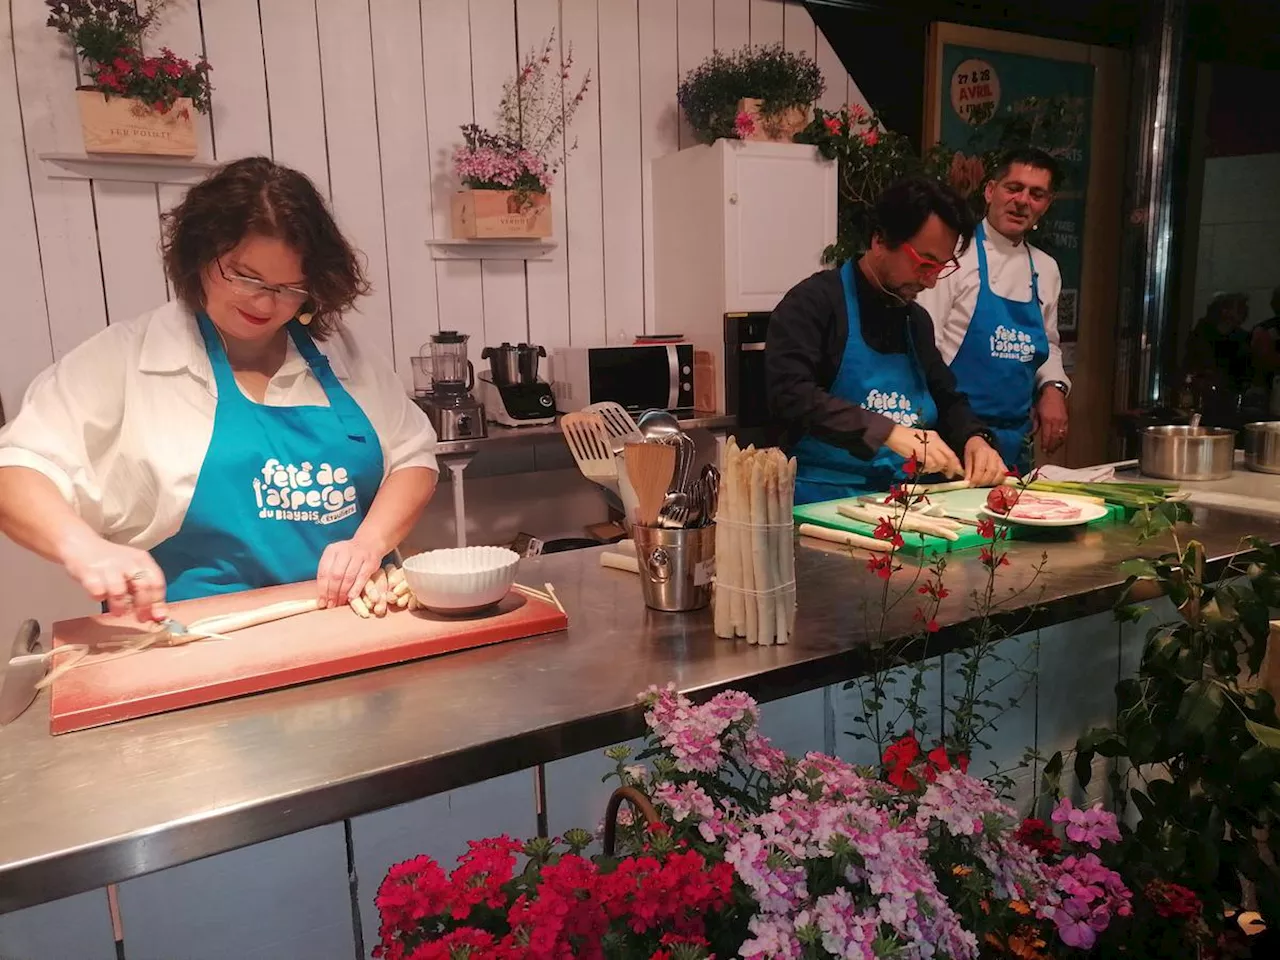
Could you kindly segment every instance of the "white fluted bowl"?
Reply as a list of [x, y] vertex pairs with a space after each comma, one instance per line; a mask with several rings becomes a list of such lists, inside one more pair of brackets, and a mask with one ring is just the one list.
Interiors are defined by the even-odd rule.
[[409, 557], [402, 563], [406, 582], [419, 603], [428, 609], [448, 614], [460, 614], [478, 611], [497, 603], [505, 597], [514, 582], [520, 555], [508, 548], [492, 546], [474, 546], [434, 550]]

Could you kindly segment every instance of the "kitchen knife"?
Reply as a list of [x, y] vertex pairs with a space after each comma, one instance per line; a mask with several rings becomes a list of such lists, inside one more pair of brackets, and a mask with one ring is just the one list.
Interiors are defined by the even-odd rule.
[[0, 727], [7, 725], [19, 717], [37, 696], [37, 685], [47, 672], [50, 658], [44, 652], [39, 642], [40, 626], [36, 620], [28, 619], [19, 627], [0, 689]]

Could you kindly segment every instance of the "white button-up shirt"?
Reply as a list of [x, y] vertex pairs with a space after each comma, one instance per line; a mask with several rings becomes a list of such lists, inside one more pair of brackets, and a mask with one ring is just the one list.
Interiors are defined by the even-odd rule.
[[[0, 434], [0, 466], [26, 466], [49, 477], [82, 519], [107, 540], [148, 550], [177, 532], [183, 524], [212, 435], [217, 397], [211, 364], [192, 312], [173, 301], [132, 321], [113, 325], [82, 343], [34, 380], [15, 419]], [[328, 358], [335, 375], [367, 415], [383, 447], [384, 476], [409, 467], [437, 468], [434, 450], [436, 437], [426, 415], [410, 399], [388, 361], [364, 346], [345, 323], [318, 347]], [[273, 406], [328, 405], [322, 388], [289, 338], [285, 361], [267, 385], [264, 403]]]
[[[917, 302], [927, 310], [933, 320], [937, 346], [945, 362], [952, 364], [964, 340], [976, 305], [980, 285], [976, 239], [959, 259], [959, 270], [940, 280], [933, 289], [925, 289], [918, 294]], [[987, 257], [990, 287], [994, 294], [1005, 299], [1026, 302], [1030, 300], [1031, 271], [1025, 243], [1014, 244], [985, 221], [985, 249]], [[1037, 389], [1046, 382], [1060, 381], [1070, 384], [1063, 366], [1057, 319], [1057, 308], [1061, 287], [1060, 271], [1052, 256], [1030, 244], [1038, 279], [1039, 295], [1049, 347], [1049, 357], [1036, 373]]]

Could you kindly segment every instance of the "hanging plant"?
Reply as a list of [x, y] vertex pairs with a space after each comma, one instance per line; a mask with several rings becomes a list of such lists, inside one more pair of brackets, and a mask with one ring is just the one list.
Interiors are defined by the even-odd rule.
[[[687, 74], [678, 89], [678, 102], [699, 141], [708, 144], [718, 139], [791, 138], [791, 134], [804, 126], [810, 106], [824, 93], [825, 85], [820, 68], [807, 54], [787, 51], [778, 43], [770, 46], [745, 47], [728, 54], [718, 51]], [[794, 122], [798, 111], [802, 122]]]

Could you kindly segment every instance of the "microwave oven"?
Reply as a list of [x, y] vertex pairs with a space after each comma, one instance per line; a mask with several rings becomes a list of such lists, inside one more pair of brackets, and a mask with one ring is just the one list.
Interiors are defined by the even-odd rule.
[[565, 413], [579, 410], [591, 404], [606, 401], [617, 402], [633, 414], [651, 409], [664, 409], [677, 413], [692, 413], [694, 408], [694, 345], [682, 342], [666, 344], [619, 345], [557, 348], [551, 359], [553, 390], [559, 411]]

